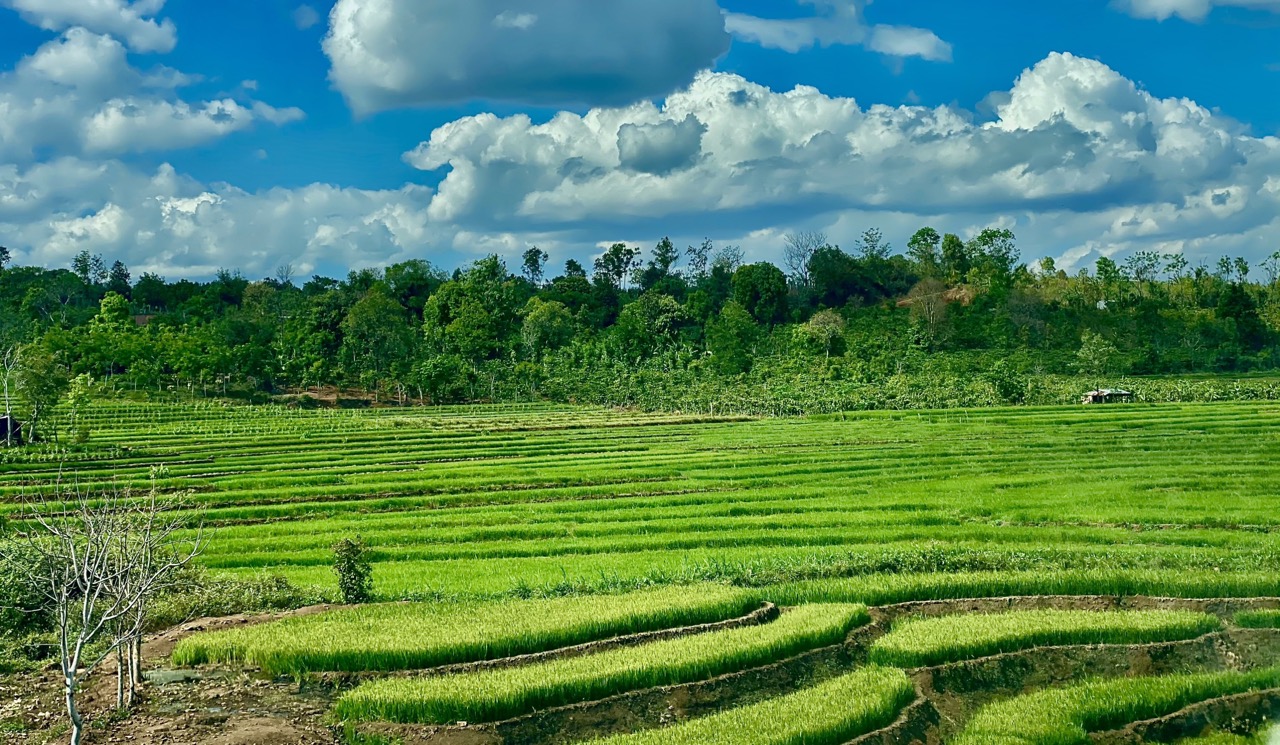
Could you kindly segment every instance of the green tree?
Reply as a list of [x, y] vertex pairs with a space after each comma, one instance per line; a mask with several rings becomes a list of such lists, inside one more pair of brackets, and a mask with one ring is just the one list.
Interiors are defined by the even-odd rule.
[[732, 283], [734, 300], [760, 323], [771, 324], [780, 322], [786, 317], [788, 289], [786, 275], [778, 268], [768, 262], [761, 262], [740, 267], [733, 275]]
[[393, 264], [385, 269], [383, 281], [390, 296], [407, 310], [414, 321], [421, 322], [423, 315], [423, 309], [430, 295], [446, 281], [447, 277], [443, 272], [426, 260], [416, 259]]
[[997, 286], [1008, 286], [1018, 264], [1020, 255], [1016, 246], [1014, 233], [1007, 229], [988, 228], [982, 231], [972, 240], [967, 248], [972, 265], [970, 275], [971, 277], [976, 269], [978, 280]]
[[540, 360], [545, 352], [558, 349], [568, 344], [572, 339], [575, 329], [573, 317], [568, 308], [562, 303], [553, 300], [547, 301], [536, 297], [531, 299], [523, 311], [524, 317], [521, 332], [522, 342], [528, 355], [535, 360]]
[[630, 247], [624, 243], [616, 243], [594, 261], [595, 276], [597, 283], [608, 285], [612, 287], [622, 289], [625, 281], [639, 265], [640, 248]]
[[66, 398], [67, 429], [74, 442], [81, 444], [88, 441], [90, 435], [89, 424], [81, 418], [92, 403], [94, 394], [94, 380], [89, 374], [81, 374], [70, 380]]
[[929, 349], [935, 349], [945, 341], [949, 330], [949, 303], [946, 296], [947, 288], [943, 282], [935, 278], [926, 278], [913, 287], [908, 294], [908, 301], [912, 318], [919, 326], [922, 331], [925, 342]]
[[351, 307], [341, 324], [343, 339], [340, 351], [340, 357], [344, 368], [355, 377], [370, 376], [376, 381], [387, 375], [402, 372], [413, 351], [414, 333], [407, 321], [405, 308], [387, 295], [384, 287], [376, 286]]
[[732, 300], [726, 303], [716, 319], [711, 322], [707, 330], [707, 344], [713, 366], [722, 374], [737, 374], [746, 372], [751, 368], [754, 346], [761, 331], [752, 316], [741, 304]]
[[648, 292], [622, 310], [611, 334], [616, 341], [621, 352], [626, 358], [635, 361], [648, 357], [663, 347], [675, 341], [681, 328], [687, 323], [688, 317], [683, 307], [673, 298], [667, 295]]
[[126, 265], [117, 260], [112, 264], [108, 273], [107, 284], [108, 290], [126, 298], [130, 297], [132, 291], [131, 284], [131, 275]]
[[877, 228], [868, 228], [860, 237], [858, 241], [858, 249], [860, 257], [865, 261], [887, 261], [892, 252], [891, 245], [885, 240], [882, 232]]
[[697, 246], [688, 246], [685, 253], [690, 277], [692, 282], [697, 282], [706, 276], [711, 258], [714, 250], [714, 243], [708, 238]]
[[[18, 366], [14, 378], [14, 385], [21, 407], [18, 411], [19, 419], [24, 421], [27, 431], [26, 439], [32, 442], [37, 441], [45, 430], [45, 420], [52, 413], [68, 387], [69, 382], [66, 370], [56, 362], [52, 354], [42, 347], [35, 345], [29, 345], [20, 350]], [[58, 433], [53, 429], [55, 440]]]
[[1116, 368], [1119, 355], [1119, 351], [1116, 346], [1100, 335], [1087, 329], [1082, 336], [1081, 345], [1076, 354], [1077, 366], [1081, 373], [1096, 376], [1111, 374]]
[[654, 247], [651, 258], [639, 275], [639, 284], [642, 290], [647, 290], [659, 281], [672, 273], [680, 257], [680, 252], [675, 246], [669, 237], [665, 237]]
[[825, 358], [829, 359], [833, 351], [838, 350], [843, 338], [846, 326], [845, 319], [837, 312], [829, 309], [820, 311], [812, 316], [809, 321], [797, 327], [797, 333], [800, 340], [807, 345], [823, 352]]
[[948, 282], [954, 283], [964, 281], [971, 267], [971, 259], [968, 246], [956, 235], [949, 233], [943, 236], [941, 244], [942, 271]]
[[474, 362], [498, 357], [513, 346], [522, 325], [518, 310], [523, 306], [514, 280], [499, 257], [490, 256], [474, 263], [455, 280], [445, 283], [431, 297], [424, 308], [424, 335], [429, 346], [435, 353], [456, 353]]
[[543, 282], [545, 262], [550, 258], [547, 253], [536, 246], [526, 250], [523, 254], [522, 270], [525, 278], [535, 287], [541, 287]]
[[467, 400], [475, 377], [475, 371], [472, 364], [457, 354], [430, 355], [420, 361], [414, 366], [412, 382], [436, 404], [458, 403]]
[[942, 237], [937, 231], [930, 227], [924, 227], [917, 231], [908, 242], [907, 256], [914, 262], [916, 270], [922, 277], [938, 277], [942, 269], [942, 260], [941, 247]]

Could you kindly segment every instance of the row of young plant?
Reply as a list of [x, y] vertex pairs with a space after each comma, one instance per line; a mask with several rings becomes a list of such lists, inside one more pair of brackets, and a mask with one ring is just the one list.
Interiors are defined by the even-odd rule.
[[343, 720], [443, 724], [459, 721], [492, 722], [551, 707], [600, 699], [629, 691], [701, 681], [724, 674], [759, 667], [815, 649], [841, 643], [852, 628], [869, 620], [865, 607], [857, 605], [822, 604], [789, 609], [771, 623], [687, 636], [591, 654], [508, 668], [418, 678], [389, 678], [364, 684], [342, 695], [335, 706], [335, 714]]
[[1221, 627], [1220, 619], [1209, 614], [1185, 611], [1120, 611], [1114, 612], [1051, 610], [1029, 610], [989, 615], [976, 614], [907, 620], [895, 625], [891, 632], [877, 640], [870, 648], [869, 656], [872, 663], [907, 668], [938, 665], [1045, 646], [1100, 644], [1132, 644], [1186, 640], [1214, 631]]
[[1118, 728], [1127, 724], [1172, 714], [1192, 704], [1218, 697], [1280, 687], [1280, 666], [1249, 672], [1236, 671], [1099, 680], [1065, 687], [1042, 690], [990, 705], [979, 711], [953, 742], [957, 745], [1066, 745], [1090, 742], [1088, 733]]
[[180, 642], [173, 653], [174, 664], [237, 663], [257, 666], [275, 674], [298, 674], [321, 671], [382, 671], [425, 668], [536, 653], [622, 635], [721, 621], [749, 614], [760, 606], [757, 592], [709, 585], [692, 592], [687, 587], [670, 587], [629, 594], [507, 602], [436, 604], [432, 603], [371, 605], [190, 637]]
[[[807, 650], [840, 643], [853, 627], [869, 620], [864, 606], [819, 603], [793, 608], [771, 623], [706, 633], [506, 668], [367, 682], [341, 696], [334, 710], [339, 720], [438, 724], [496, 721], [555, 706], [595, 700], [632, 690], [694, 682], [792, 657]], [[853, 673], [886, 682], [889, 668], [938, 664], [1049, 645], [1150, 643], [1189, 639], [1221, 628], [1220, 620], [1208, 614], [1180, 611], [1099, 612], [1039, 610], [902, 620], [869, 648], [871, 667]], [[1046, 691], [994, 705], [975, 718], [962, 737], [964, 743], [1002, 743], [1009, 734], [1032, 730], [993, 726], [1014, 716], [1038, 716], [1032, 736], [1007, 742], [1048, 743], [1075, 742], [1062, 734], [1090, 731], [1167, 712], [1208, 697], [1280, 684], [1280, 669], [1257, 674], [1219, 674], [1103, 683]], [[607, 739], [608, 743], [702, 743], [713, 732], [750, 722], [763, 728], [751, 736], [752, 742], [789, 742], [802, 730], [816, 742], [841, 742], [887, 723], [912, 696], [910, 683], [891, 705], [873, 695], [856, 702], [844, 701], [845, 713], [818, 705], [830, 691], [852, 684], [848, 675], [788, 696], [668, 728]], [[280, 652], [320, 640], [345, 639], [349, 660], [364, 659], [381, 671], [398, 667], [385, 667], [388, 622], [411, 631], [424, 621], [455, 635], [458, 645], [476, 647], [489, 629], [456, 627], [446, 616], [484, 619], [500, 610], [521, 621], [549, 608], [545, 600], [450, 607], [413, 605], [373, 606], [379, 625], [346, 610], [243, 630], [259, 638], [254, 657], [273, 660], [277, 672], [285, 669]], [[635, 599], [645, 604], [661, 598], [661, 592], [609, 598], [574, 598], [561, 607], [618, 608]], [[399, 638], [401, 660], [427, 659], [409, 647], [431, 648], [436, 642], [409, 633]], [[1238, 623], [1261, 626], [1280, 618], [1280, 610], [1239, 614]], [[571, 612], [556, 616], [564, 637], [579, 629]], [[236, 635], [223, 632], [194, 637], [191, 642], [225, 641]], [[715, 596], [719, 589], [686, 587], [685, 596]], [[770, 711], [775, 723], [756, 718], [762, 711]], [[863, 705], [872, 706], [876, 714], [868, 720]], [[377, 628], [384, 629], [383, 638], [369, 640]], [[467, 659], [455, 653], [435, 661]], [[596, 628], [593, 633], [607, 636], [609, 628]]]

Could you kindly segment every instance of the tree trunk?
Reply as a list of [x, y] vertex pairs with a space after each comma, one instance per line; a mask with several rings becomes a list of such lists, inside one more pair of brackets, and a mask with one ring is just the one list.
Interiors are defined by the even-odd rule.
[[80, 745], [82, 736], [83, 722], [75, 701], [76, 682], [74, 673], [65, 676], [64, 680], [65, 690], [65, 701], [71, 725], [71, 745]]
[[127, 671], [124, 650], [123, 646], [118, 646], [115, 653], [117, 666], [116, 675], [116, 709], [122, 709], [126, 706], [125, 693], [125, 678]]

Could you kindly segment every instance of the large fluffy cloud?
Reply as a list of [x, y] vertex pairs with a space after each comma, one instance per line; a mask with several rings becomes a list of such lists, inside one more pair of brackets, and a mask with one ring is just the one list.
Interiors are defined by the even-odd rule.
[[[448, 169], [428, 212], [435, 219], [469, 225], [546, 227], [640, 219], [765, 229], [782, 214], [795, 221], [851, 210], [916, 215], [1036, 215], [1087, 216], [1106, 228], [1093, 238], [1099, 242], [1178, 241], [1241, 233], [1271, 222], [1276, 214], [1280, 139], [1251, 137], [1241, 125], [1185, 99], [1157, 99], [1101, 63], [1056, 53], [1022, 75], [1010, 91], [999, 96], [995, 120], [976, 124], [969, 113], [948, 107], [861, 107], [851, 99], [829, 97], [808, 86], [779, 94], [731, 74], [703, 73], [689, 89], [669, 97], [663, 106], [646, 103], [579, 114], [563, 113], [542, 124], [521, 115], [504, 118], [481, 114], [443, 126], [406, 158], [423, 170]], [[659, 167], [636, 167], [641, 137], [645, 162]]]
[[153, 271], [168, 275], [209, 276], [220, 268], [240, 268], [263, 277], [281, 263], [292, 263], [302, 273], [321, 265], [332, 267], [373, 265], [428, 249], [437, 238], [429, 233], [424, 211], [432, 192], [424, 187], [407, 186], [398, 190], [369, 191], [316, 184], [298, 189], [274, 189], [251, 194], [227, 185], [208, 186], [182, 176], [167, 165], [146, 174], [117, 161], [93, 162], [69, 157], [23, 169], [13, 166], [0, 168], [0, 231], [19, 247], [19, 260], [64, 267], [82, 249], [125, 260], [136, 272]]
[[[1156, 99], [1101, 63], [1056, 53], [1025, 73], [1001, 101], [995, 121], [974, 124], [969, 113], [948, 107], [860, 107], [853, 99], [829, 97], [807, 86], [780, 94], [731, 74], [703, 73], [690, 88], [668, 98], [662, 107], [649, 103], [577, 114], [563, 113], [540, 125], [521, 115], [505, 118], [487, 115], [465, 118], [441, 128], [406, 157], [425, 171], [450, 167], [431, 210], [449, 219], [579, 220], [616, 211], [662, 214], [674, 203], [695, 214], [734, 211], [784, 204], [801, 212], [842, 207], [891, 210], [974, 211], [1062, 207], [1081, 212], [1119, 204], [1176, 203], [1209, 186], [1239, 186], [1257, 192], [1280, 155], [1275, 138], [1250, 138], [1238, 124], [1183, 99]], [[638, 132], [647, 132], [646, 158], [668, 166], [660, 169], [635, 168], [630, 158]], [[675, 137], [677, 129], [698, 135]]]
[[1154, 19], [1162, 21], [1175, 16], [1191, 21], [1200, 21], [1205, 19], [1216, 6], [1227, 6], [1280, 12], [1280, 0], [1114, 0], [1117, 7], [1136, 17]]
[[697, 72], [707, 68], [728, 49], [729, 38], [716, 0], [610, 0], [606, 2], [571, 3], [560, 0], [339, 0], [332, 12], [324, 48], [332, 63], [331, 80], [358, 112], [366, 113], [394, 107], [438, 104], [478, 99], [539, 105], [616, 105], [666, 94], [689, 83]]
[[79, 27], [125, 40], [134, 50], [142, 52], [169, 52], [175, 47], [177, 37], [173, 23], [167, 19], [158, 21], [150, 17], [159, 13], [163, 7], [165, 0], [35, 0], [0, 0], [0, 5], [14, 9], [25, 19], [47, 30], [58, 31]]
[[560, 257], [588, 255], [598, 241], [650, 242], [667, 233], [680, 242], [712, 238], [742, 243], [752, 257], [777, 259], [783, 233], [798, 227], [823, 229], [846, 246], [867, 226], [880, 226], [899, 245], [922, 224], [966, 235], [992, 223], [1015, 228], [1027, 259], [1053, 254], [1065, 268], [1138, 249], [1185, 253], [1194, 260], [1227, 253], [1258, 259], [1273, 252], [1280, 220], [1280, 138], [1254, 136], [1237, 122], [1184, 99], [1156, 98], [1102, 63], [1056, 53], [1022, 74], [1011, 89], [993, 97], [995, 115], [987, 122], [955, 107], [868, 106], [806, 87], [778, 93], [731, 74], [706, 73], [664, 102], [559, 114], [545, 121], [485, 114], [450, 122], [404, 157], [416, 167], [441, 174], [439, 186], [369, 191], [322, 185], [254, 192], [186, 180], [169, 168], [143, 174], [118, 162], [95, 163], [80, 157], [0, 170], [0, 232], [23, 259], [57, 266], [82, 249], [102, 252], [142, 269], [202, 276], [221, 266], [238, 266], [258, 277], [282, 263], [331, 271], [423, 255], [449, 265], [491, 250], [514, 258], [532, 242]]
[[792, 18], [764, 18], [742, 13], [725, 12], [725, 27], [740, 40], [794, 53], [814, 46], [861, 45], [879, 53], [899, 57], [919, 57], [934, 61], [951, 61], [952, 47], [931, 31], [910, 26], [870, 25], [864, 20], [864, 7], [869, 0], [798, 0], [802, 4], [814, 6], [814, 15]]
[[43, 153], [107, 155], [148, 150], [164, 150], [201, 144], [249, 127], [259, 120], [278, 125], [301, 118], [302, 112], [293, 108], [278, 109], [259, 102], [222, 99], [191, 104], [179, 99], [176, 90], [190, 78], [167, 68], [144, 72], [130, 66], [124, 46], [114, 38], [75, 27], [20, 61], [14, 71], [0, 75], [0, 160], [27, 161]]

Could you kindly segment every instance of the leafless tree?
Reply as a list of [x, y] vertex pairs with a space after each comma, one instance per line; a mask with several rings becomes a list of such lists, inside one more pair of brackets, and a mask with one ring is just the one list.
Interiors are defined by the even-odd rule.
[[13, 398], [14, 387], [19, 364], [19, 350], [16, 346], [4, 349], [0, 356], [0, 386], [3, 394], [4, 414], [9, 421], [5, 428], [4, 436], [6, 446], [12, 446]]
[[71, 724], [71, 745], [80, 744], [84, 722], [75, 697], [83, 681], [97, 666], [114, 654], [117, 659], [117, 704], [130, 706], [140, 678], [140, 643], [150, 601], [172, 581], [175, 574], [197, 556], [204, 545], [202, 530], [185, 535], [189, 515], [182, 514], [186, 498], [162, 495], [155, 487], [144, 497], [113, 489], [99, 490], [59, 483], [49, 498], [24, 499], [18, 522], [25, 528], [26, 541], [41, 559], [40, 590], [57, 628], [65, 704]]
[[791, 275], [799, 286], [806, 287], [809, 283], [809, 261], [813, 254], [828, 243], [828, 238], [825, 233], [818, 231], [802, 231], [785, 235], [784, 263]]
[[913, 287], [908, 295], [912, 317], [922, 324], [931, 348], [945, 337], [949, 307], [946, 297], [947, 287], [940, 281], [932, 278], [923, 280]]

